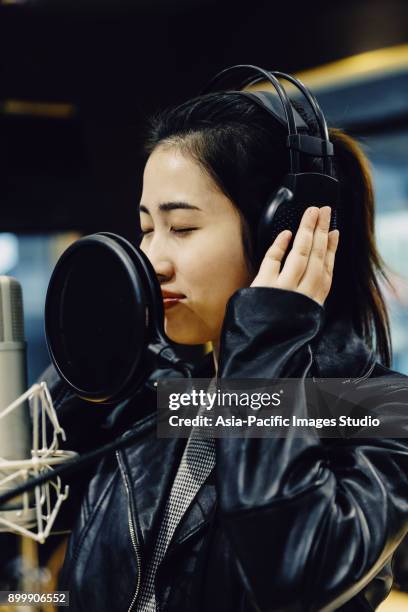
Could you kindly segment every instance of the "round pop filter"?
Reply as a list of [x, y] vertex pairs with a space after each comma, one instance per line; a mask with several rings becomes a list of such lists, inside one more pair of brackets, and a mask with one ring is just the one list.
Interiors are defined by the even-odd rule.
[[45, 334], [51, 358], [59, 374], [77, 395], [89, 401], [108, 403], [113, 403], [128, 397], [143, 383], [149, 371], [149, 361], [148, 346], [152, 339], [164, 339], [162, 295], [154, 270], [146, 256], [122, 237], [106, 233], [99, 233], [79, 239], [65, 251], [57, 263], [51, 278], [47, 292], [45, 308]]

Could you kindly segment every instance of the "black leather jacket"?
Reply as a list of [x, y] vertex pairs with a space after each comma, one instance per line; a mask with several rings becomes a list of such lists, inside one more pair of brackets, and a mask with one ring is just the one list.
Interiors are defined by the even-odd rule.
[[[408, 441], [404, 439], [320, 439], [312, 435], [308, 438], [216, 439], [216, 469], [200, 491], [178, 527], [157, 574], [157, 596], [160, 610], [171, 612], [239, 612], [257, 610], [292, 611], [333, 610], [354, 611], [373, 610], [388, 593], [392, 583], [390, 564], [393, 553], [408, 529]], [[50, 370], [48, 378], [54, 401], [68, 436], [67, 447], [83, 451], [119, 432], [138, 431], [140, 436], [131, 446], [107, 457], [75, 483], [70, 502], [72, 530], [58, 588], [70, 590], [71, 610], [106, 612], [136, 610], [141, 578], [155, 544], [162, 511], [186, 444], [186, 439], [157, 439], [155, 427], [156, 390], [153, 381], [158, 377], [156, 370], [133, 400], [113, 409], [90, 405], [74, 397]], [[247, 378], [306, 377], [359, 377], [374, 394], [379, 381], [398, 374], [377, 363], [346, 317], [328, 326], [324, 308], [306, 296], [290, 291], [266, 288], [247, 288], [237, 291], [229, 300], [222, 332], [218, 376]], [[408, 378], [397, 378], [388, 395], [381, 392], [382, 409], [389, 405], [395, 415], [405, 412]], [[214, 373], [210, 354], [196, 370], [196, 377], [212, 377]], [[293, 408], [299, 415], [305, 406], [299, 405]], [[162, 371], [161, 375], [175, 375], [170, 371]]]

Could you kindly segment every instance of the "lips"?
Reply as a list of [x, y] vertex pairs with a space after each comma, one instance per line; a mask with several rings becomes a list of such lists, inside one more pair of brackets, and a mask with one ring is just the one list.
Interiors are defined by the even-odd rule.
[[186, 297], [182, 294], [171, 292], [166, 290], [162, 290], [163, 302], [164, 308], [167, 309], [177, 305], [180, 301], [181, 300]]
[[181, 299], [187, 296], [184, 295], [179, 293], [177, 293], [162, 289], [162, 293], [163, 299], [169, 298], [170, 299]]

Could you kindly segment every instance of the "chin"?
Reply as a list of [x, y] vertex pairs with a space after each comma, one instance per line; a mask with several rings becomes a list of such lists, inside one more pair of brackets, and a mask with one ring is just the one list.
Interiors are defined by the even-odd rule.
[[183, 328], [175, 329], [173, 325], [168, 325], [166, 320], [165, 323], [165, 332], [168, 338], [173, 342], [178, 344], [187, 345], [201, 345], [207, 343], [210, 339], [210, 334], [199, 333], [198, 330], [194, 330], [190, 329], [189, 330], [187, 326], [183, 326]]
[[181, 334], [173, 334], [165, 333], [171, 341], [177, 344], [184, 345], [189, 345], [191, 346], [196, 345], [200, 345], [205, 344], [209, 340], [203, 340], [199, 338], [193, 336]]

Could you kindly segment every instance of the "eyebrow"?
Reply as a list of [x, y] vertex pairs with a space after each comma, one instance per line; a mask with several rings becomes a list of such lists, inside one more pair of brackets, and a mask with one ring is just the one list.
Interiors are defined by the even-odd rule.
[[[159, 210], [162, 212], [169, 212], [173, 210], [179, 209], [192, 210], [197, 210], [203, 212], [199, 207], [189, 204], [185, 202], [167, 202], [159, 205]], [[139, 210], [150, 215], [150, 213], [147, 207], [143, 205], [140, 205]]]

